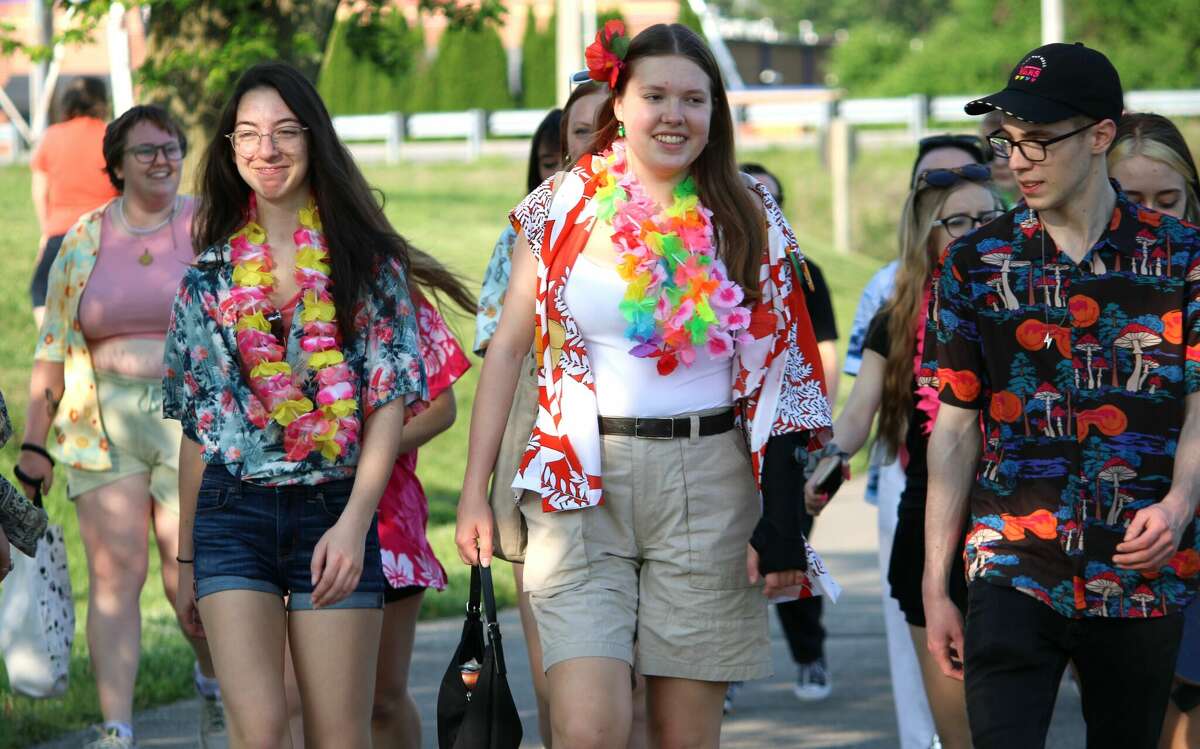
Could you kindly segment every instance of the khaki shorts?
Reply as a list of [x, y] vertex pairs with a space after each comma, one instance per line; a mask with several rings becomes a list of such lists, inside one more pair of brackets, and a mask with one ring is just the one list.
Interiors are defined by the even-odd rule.
[[747, 583], [745, 549], [761, 511], [748, 453], [740, 429], [706, 437], [659, 440], [602, 435], [603, 505], [579, 510], [543, 514], [538, 496], [527, 491], [520, 502], [529, 531], [524, 579], [540, 634], [544, 669], [574, 657], [610, 657], [634, 664], [643, 675], [723, 682], [761, 678], [771, 674], [766, 600], [760, 586]]
[[68, 495], [73, 500], [83, 494], [130, 476], [148, 473], [150, 495], [159, 503], [178, 514], [178, 456], [181, 434], [180, 422], [164, 419], [162, 415], [162, 380], [133, 378], [97, 371], [96, 376], [100, 414], [108, 442], [108, 452], [112, 465], [105, 471], [81, 470], [67, 467]]

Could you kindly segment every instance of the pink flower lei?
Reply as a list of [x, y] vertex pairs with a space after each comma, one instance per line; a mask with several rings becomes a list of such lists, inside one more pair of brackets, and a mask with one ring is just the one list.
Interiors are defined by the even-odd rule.
[[732, 358], [735, 344], [748, 334], [751, 313], [740, 305], [745, 295], [739, 285], [730, 279], [716, 249], [710, 211], [701, 204], [691, 176], [675, 187], [673, 204], [660, 213], [627, 164], [624, 141], [616, 140], [610, 151], [601, 155], [595, 197], [598, 218], [611, 223], [618, 273], [628, 284], [620, 309], [628, 324], [626, 334], [635, 344], [628, 353], [641, 358], [658, 358], [657, 371], [665, 377], [679, 365], [692, 366], [699, 346], [716, 359]]
[[300, 228], [292, 235], [296, 246], [295, 278], [301, 290], [303, 332], [300, 344], [318, 384], [315, 405], [299, 388], [290, 365], [284, 358], [287, 342], [276, 339], [266, 315], [277, 311], [268, 296], [274, 287], [273, 264], [265, 230], [256, 220], [256, 197], [251, 193], [247, 223], [229, 238], [234, 268], [230, 303], [234, 315], [237, 345], [255, 400], [247, 410], [253, 423], [263, 429], [271, 419], [283, 427], [286, 459], [297, 463], [317, 450], [329, 462], [343, 456], [358, 439], [359, 424], [353, 374], [344, 362], [332, 296], [328, 247], [321, 232], [321, 221], [314, 201], [299, 211]]

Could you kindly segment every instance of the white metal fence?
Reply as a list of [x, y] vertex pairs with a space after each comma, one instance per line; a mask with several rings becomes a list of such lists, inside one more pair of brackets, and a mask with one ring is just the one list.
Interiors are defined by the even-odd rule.
[[[962, 122], [972, 119], [962, 111], [964, 104], [976, 97], [968, 96], [927, 97], [919, 94], [895, 98], [837, 99], [827, 95], [823, 98], [800, 91], [793, 101], [773, 91], [771, 96], [734, 106], [734, 115], [738, 124], [765, 130], [788, 128], [824, 131], [834, 119], [841, 119], [851, 125], [900, 126], [915, 138], [925, 133], [932, 124]], [[392, 162], [401, 158], [404, 142], [434, 139], [464, 142], [463, 156], [469, 159], [477, 158], [487, 138], [528, 137], [534, 133], [544, 114], [543, 110], [506, 110], [487, 113], [479, 109], [464, 112], [403, 115], [399, 113], [337, 117], [334, 124], [343, 140], [384, 142], [386, 160]], [[1168, 91], [1135, 91], [1126, 93], [1126, 106], [1131, 111], [1151, 111], [1170, 116], [1200, 116], [1200, 89]]]
[[[962, 107], [975, 96], [928, 97], [918, 94], [895, 98], [836, 99], [831, 92], [797, 91], [770, 90], [757, 97], [755, 91], [744, 97], [746, 103], [736, 104], [733, 113], [738, 124], [767, 131], [792, 128], [824, 131], [835, 118], [852, 125], [899, 126], [915, 139], [925, 133], [932, 123], [955, 123], [969, 120]], [[401, 114], [393, 113], [334, 117], [334, 125], [340, 137], [348, 143], [382, 143], [382, 157], [388, 164], [403, 159], [405, 144], [433, 140], [462, 142], [462, 156], [469, 161], [479, 157], [487, 138], [531, 137], [546, 112], [542, 110], [504, 110], [489, 112], [477, 109], [462, 112]], [[1200, 89], [1135, 91], [1125, 94], [1126, 107], [1131, 111], [1148, 111], [1170, 116], [1200, 116]], [[0, 124], [0, 162], [16, 158], [22, 139], [12, 124]]]

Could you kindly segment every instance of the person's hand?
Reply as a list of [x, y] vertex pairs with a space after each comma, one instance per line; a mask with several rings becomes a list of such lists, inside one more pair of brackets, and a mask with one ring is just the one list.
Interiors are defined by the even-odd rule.
[[826, 493], [819, 491], [816, 485], [816, 477], [822, 474], [822, 468], [826, 466], [833, 461], [841, 461], [841, 470], [845, 479], [849, 479], [849, 464], [837, 455], [829, 455], [821, 460], [805, 484], [804, 491], [805, 507], [809, 514], [815, 516], [819, 515], [830, 500], [830, 496]]
[[1118, 568], [1147, 572], [1155, 572], [1168, 563], [1177, 550], [1186, 527], [1192, 518], [1187, 501], [1175, 499], [1175, 495], [1169, 495], [1156, 504], [1138, 510], [1126, 531], [1123, 541], [1116, 546], [1113, 562]]
[[[44, 496], [49, 493], [53, 483], [53, 467], [50, 461], [44, 456], [31, 450], [21, 450], [17, 466], [24, 474], [32, 478], [41, 478], [41, 492]], [[37, 487], [21, 481], [20, 486], [30, 500], [33, 500], [37, 492]]]
[[925, 594], [924, 599], [927, 647], [945, 676], [963, 681], [963, 654], [964, 632], [962, 616], [958, 609], [946, 594], [929, 595]]
[[460, 559], [466, 564], [473, 565], [490, 566], [493, 554], [493, 535], [494, 519], [486, 497], [474, 497], [464, 492], [458, 503], [455, 540]]
[[196, 601], [194, 579], [194, 564], [178, 564], [178, 586], [174, 604], [177, 618], [183, 631], [190, 637], [200, 639], [206, 638]]
[[7, 537], [2, 528], [0, 528], [0, 582], [11, 572], [12, 568], [11, 548]]
[[365, 528], [344, 511], [340, 519], [322, 535], [314, 550], [310, 567], [313, 590], [311, 595], [314, 608], [319, 608], [335, 604], [348, 596], [357, 586], [363, 572], [366, 534], [370, 528], [369, 521]]
[[769, 598], [780, 595], [789, 588], [793, 588], [803, 584], [807, 577], [807, 572], [800, 570], [787, 570], [768, 573], [764, 578], [759, 571], [759, 555], [752, 545], [747, 545], [747, 572], [748, 580], [751, 585], [757, 584], [761, 578], [764, 582], [763, 594]]

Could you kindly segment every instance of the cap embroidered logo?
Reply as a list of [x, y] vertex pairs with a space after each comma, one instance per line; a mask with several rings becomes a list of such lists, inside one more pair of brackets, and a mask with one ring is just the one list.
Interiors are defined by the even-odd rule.
[[1047, 66], [1045, 58], [1039, 55], [1030, 55], [1019, 67], [1013, 81], [1023, 81], [1036, 82], [1043, 69]]

